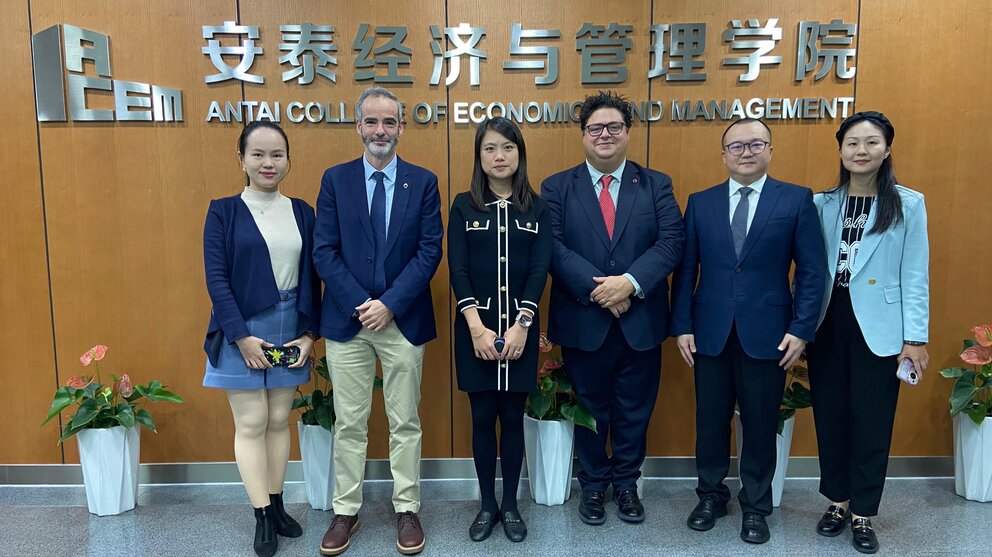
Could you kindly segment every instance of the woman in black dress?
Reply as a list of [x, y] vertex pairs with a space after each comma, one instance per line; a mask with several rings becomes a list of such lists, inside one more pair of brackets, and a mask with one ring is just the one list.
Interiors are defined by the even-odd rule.
[[[496, 523], [502, 521], [505, 534], [514, 542], [524, 541], [527, 531], [517, 507], [516, 495], [523, 455], [523, 414], [528, 393], [535, 389], [540, 325], [537, 307], [545, 286], [553, 248], [549, 217], [544, 201], [532, 190], [527, 176], [525, 143], [518, 127], [507, 118], [493, 118], [480, 123], [475, 140], [475, 161], [470, 191], [457, 195], [451, 206], [448, 233], [448, 263], [458, 311], [455, 327], [455, 359], [459, 389], [469, 394], [473, 423], [473, 454], [481, 492], [481, 510], [468, 530], [473, 541], [486, 540]], [[497, 453], [496, 432], [497, 417], [500, 423], [500, 450], [503, 485], [502, 504], [497, 506], [495, 491], [495, 474]]]

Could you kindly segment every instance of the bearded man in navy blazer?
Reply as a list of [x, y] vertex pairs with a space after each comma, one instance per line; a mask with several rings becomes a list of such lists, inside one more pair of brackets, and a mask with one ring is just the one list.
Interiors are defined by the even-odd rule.
[[[646, 451], [646, 434], [660, 384], [661, 343], [668, 335], [669, 306], [667, 277], [678, 264], [684, 244], [681, 215], [669, 176], [626, 160], [632, 115], [628, 100], [615, 94], [600, 92], [585, 99], [579, 114], [586, 160], [575, 167], [549, 177], [542, 185], [542, 194], [550, 210], [553, 235], [552, 278], [548, 338], [561, 346], [564, 363], [577, 395], [596, 420], [597, 432], [579, 426], [575, 432], [576, 452], [582, 469], [578, 476], [583, 492], [579, 511], [582, 522], [595, 525], [605, 523], [604, 494], [612, 484], [619, 519], [635, 523], [644, 521], [644, 510], [635, 488]], [[607, 455], [608, 437], [613, 457]]]
[[334, 390], [334, 461], [336, 484], [333, 502], [335, 516], [319, 547], [323, 555], [336, 555], [348, 549], [350, 536], [358, 530], [366, 456], [369, 417], [377, 358], [382, 363], [384, 396], [390, 434], [390, 463], [394, 486], [392, 499], [397, 521], [397, 549], [404, 554], [420, 553], [426, 543], [419, 519], [420, 489], [421, 429], [418, 413], [424, 344], [436, 337], [430, 282], [440, 262], [443, 231], [437, 177], [429, 171], [401, 160], [394, 151], [404, 128], [402, 106], [393, 92], [374, 86], [363, 92], [356, 104], [356, 129], [366, 149], [362, 157], [326, 170], [321, 181], [314, 233], [314, 264], [325, 286], [320, 333], [326, 340], [327, 361]]
[[[686, 521], [691, 529], [703, 531], [713, 528], [716, 519], [726, 515], [730, 494], [723, 482], [729, 469], [730, 423], [736, 403], [739, 407], [743, 429], [743, 447], [738, 447], [742, 488], [738, 496], [743, 513], [741, 538], [748, 543], [765, 543], [770, 537], [765, 517], [772, 512], [771, 482], [775, 471], [777, 424], [787, 370], [800, 357], [807, 342], [813, 340], [823, 296], [826, 259], [818, 216], [810, 189], [782, 182], [766, 175], [772, 155], [771, 132], [759, 119], [741, 119], [729, 125], [722, 138], [722, 159], [729, 172], [729, 181], [689, 196], [685, 217], [686, 245], [681, 264], [673, 280], [672, 334], [678, 337], [679, 351], [688, 365], [695, 367], [697, 496], [701, 499]], [[789, 271], [795, 263], [794, 290], [790, 290]]]

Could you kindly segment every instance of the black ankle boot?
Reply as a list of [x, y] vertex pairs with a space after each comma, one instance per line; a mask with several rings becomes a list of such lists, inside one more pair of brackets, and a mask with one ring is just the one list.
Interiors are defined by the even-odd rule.
[[284, 537], [295, 538], [302, 536], [303, 531], [301, 525], [286, 512], [283, 503], [282, 493], [277, 494], [270, 494], [270, 506], [275, 524], [276, 533]]
[[270, 505], [263, 508], [255, 508], [254, 512], [256, 520], [256, 525], [254, 543], [254, 550], [259, 557], [272, 557], [275, 553], [278, 547], [275, 525], [275, 514], [273, 511], [273, 505]]

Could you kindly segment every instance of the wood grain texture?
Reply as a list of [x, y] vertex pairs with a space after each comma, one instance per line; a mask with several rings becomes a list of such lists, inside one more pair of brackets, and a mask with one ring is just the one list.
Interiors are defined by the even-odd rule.
[[[921, 387], [903, 389], [893, 444], [893, 455], [951, 455], [947, 396], [951, 387], [935, 371], [957, 363], [956, 353], [970, 326], [989, 321], [992, 298], [984, 294], [981, 274], [992, 262], [979, 236], [989, 225], [990, 204], [981, 164], [992, 127], [984, 112], [991, 97], [988, 11], [982, 3], [881, 0], [861, 3], [857, 80], [793, 81], [799, 20], [858, 22], [859, 2], [719, 1], [692, 4], [666, 1], [534, 3], [512, 0], [496, 5], [456, 0], [411, 3], [300, 0], [277, 6], [260, 0], [152, 3], [117, 0], [95, 4], [39, 0], [23, 1], [9, 1], [0, 39], [8, 54], [0, 62], [5, 130], [0, 151], [9, 178], [4, 197], [9, 212], [0, 222], [0, 253], [8, 278], [0, 282], [0, 333], [6, 338], [31, 338], [38, 351], [13, 354], [7, 374], [20, 374], [1, 398], [11, 410], [0, 421], [6, 435], [0, 463], [62, 462], [55, 425], [37, 430], [58, 380], [83, 372], [77, 356], [97, 342], [111, 346], [105, 372], [128, 372], [136, 382], [159, 378], [187, 399], [187, 404], [152, 406], [160, 434], [144, 436], [142, 462], [233, 461], [233, 424], [224, 392], [201, 387], [205, 357], [200, 347], [210, 308], [202, 271], [201, 232], [209, 199], [236, 194], [244, 185], [234, 153], [241, 123], [205, 123], [209, 101], [280, 101], [294, 165], [283, 186], [285, 193], [315, 203], [323, 169], [358, 157], [362, 150], [353, 123], [288, 123], [285, 112], [290, 101], [344, 104], [349, 113], [368, 82], [354, 80], [358, 24], [408, 26], [412, 64], [400, 73], [414, 77], [414, 84], [391, 87], [410, 110], [418, 102], [447, 103], [449, 112], [437, 124], [415, 124], [410, 116], [398, 150], [401, 157], [436, 172], [440, 182], [443, 218], [454, 195], [468, 188], [475, 126], [453, 122], [454, 102], [576, 102], [597, 88], [582, 85], [575, 34], [584, 22], [633, 24], [626, 82], [614, 88], [636, 101], [660, 100], [666, 108], [663, 121], [634, 124], [628, 157], [672, 175], [679, 204], [684, 208], [688, 195], [724, 180], [726, 173], [719, 157], [724, 121], [671, 122], [672, 100], [768, 97], [856, 97], [856, 109], [879, 109], [891, 116], [898, 132], [893, 152], [900, 181], [927, 195], [931, 240], [931, 369]], [[29, 34], [62, 22], [110, 35], [113, 78], [180, 88], [184, 93], [183, 123], [44, 123], [35, 130]], [[443, 263], [431, 285], [440, 338], [427, 345], [421, 407], [425, 457], [464, 457], [472, 454], [468, 397], [457, 390], [450, 351], [452, 311], [447, 266]], [[774, 136], [773, 176], [821, 190], [833, 184], [838, 174], [834, 132], [840, 120], [770, 121]], [[694, 390], [692, 376], [671, 340], [664, 345], [661, 390], [649, 434], [648, 455], [684, 456], [694, 454]], [[705, 82], [688, 84], [648, 78], [651, 24], [706, 22]], [[263, 51], [250, 71], [265, 78], [265, 85], [203, 82], [215, 69], [203, 53], [202, 27], [230, 20], [260, 27]], [[279, 24], [335, 25], [336, 83], [319, 76], [309, 85], [281, 81]], [[433, 65], [429, 25], [456, 26], [463, 22], [487, 28], [479, 87], [470, 87], [468, 61], [462, 60], [461, 78], [450, 87], [428, 85]], [[737, 83], [740, 68], [720, 65], [732, 53], [721, 37], [731, 18], [778, 18], [784, 35], [772, 54], [784, 57], [780, 66], [763, 68], [755, 83]], [[532, 185], [583, 160], [577, 123], [524, 123]], [[535, 86], [536, 70], [503, 71], [509, 56], [510, 26], [518, 21], [526, 29], [559, 29], [562, 38], [527, 43], [559, 47], [559, 79], [553, 86]], [[380, 395], [376, 394], [370, 431], [369, 458], [386, 458], [389, 438]], [[793, 455], [816, 455], [811, 412], [802, 411], [797, 424]], [[110, 108], [112, 96], [96, 94], [89, 101], [94, 108]], [[73, 443], [65, 448], [65, 462], [77, 461]]]
[[41, 177], [39, 171], [37, 125], [35, 121], [34, 96], [30, 51], [31, 47], [27, 5], [20, 3], [11, 7], [0, 21], [0, 34], [5, 44], [5, 55], [0, 58], [0, 75], [6, 76], [0, 83], [0, 121], [4, 122], [4, 133], [0, 135], [0, 166], [6, 171], [2, 195], [4, 214], [0, 221], [0, 263], [4, 277], [0, 281], [0, 333], [8, 346], [4, 351], [5, 387], [0, 395], [0, 402], [6, 410], [0, 414], [0, 428], [4, 433], [4, 442], [0, 444], [0, 463], [61, 463], [61, 450], [56, 444], [59, 436], [57, 419], [40, 430], [38, 426], [45, 417], [57, 384], [50, 309]]

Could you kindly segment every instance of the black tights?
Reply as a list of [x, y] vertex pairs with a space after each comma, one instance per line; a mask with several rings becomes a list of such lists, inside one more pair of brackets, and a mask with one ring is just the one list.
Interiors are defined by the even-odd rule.
[[[517, 511], [517, 502], [516, 497], [524, 449], [523, 426], [523, 415], [528, 393], [491, 391], [469, 393], [473, 424], [473, 456], [480, 487], [482, 510], [494, 513], [500, 511]], [[496, 430], [497, 417], [500, 424], [500, 450], [503, 485], [502, 505], [497, 508], [495, 490], [495, 478], [497, 453]]]

